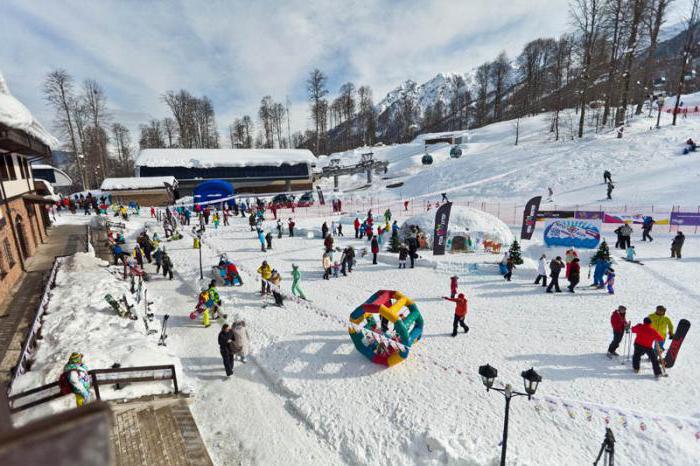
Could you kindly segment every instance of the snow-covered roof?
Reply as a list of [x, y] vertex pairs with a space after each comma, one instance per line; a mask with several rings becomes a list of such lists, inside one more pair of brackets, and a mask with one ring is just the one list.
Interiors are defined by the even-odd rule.
[[100, 188], [102, 191], [123, 190], [130, 190], [147, 189], [162, 188], [167, 184], [171, 186], [178, 185], [174, 176], [162, 176], [160, 177], [136, 177], [108, 178], [104, 179]]
[[59, 145], [59, 141], [46, 130], [33, 116], [26, 106], [24, 105], [11, 94], [1, 72], [0, 73], [0, 123], [10, 128], [25, 132], [39, 140], [50, 147], [55, 147]]
[[316, 159], [310, 151], [305, 149], [145, 149], [140, 151], [136, 161], [136, 166], [161, 167], [176, 167], [197, 168], [257, 166], [280, 166], [284, 164], [290, 165], [304, 163], [315, 164]]

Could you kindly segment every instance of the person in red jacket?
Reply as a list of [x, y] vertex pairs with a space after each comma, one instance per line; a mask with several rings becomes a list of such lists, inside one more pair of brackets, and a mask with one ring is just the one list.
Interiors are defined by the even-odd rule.
[[649, 358], [652, 364], [654, 375], [658, 378], [661, 374], [659, 363], [654, 347], [657, 341], [660, 342], [665, 340], [652, 326], [650, 317], [644, 317], [644, 324], [638, 324], [632, 327], [632, 332], [637, 334], [634, 344], [634, 351], [632, 359], [632, 363], [635, 373], [638, 373], [640, 369], [640, 360], [642, 355], [646, 354]]
[[613, 339], [608, 348], [608, 357], [619, 356], [619, 355], [616, 351], [623, 337], [625, 331], [629, 331], [630, 322], [626, 320], [626, 307], [621, 305], [611, 314], [610, 320], [613, 332]]
[[354, 225], [355, 233], [355, 237], [356, 239], [359, 238], [359, 231], [361, 223], [360, 224], [359, 218], [356, 217], [353, 224]]
[[373, 255], [373, 264], [376, 265], [377, 263], [377, 257], [379, 250], [379, 246], [378, 241], [376, 236], [372, 238], [371, 243], [371, 251]]
[[467, 312], [467, 300], [464, 294], [460, 293], [457, 298], [453, 298], [443, 297], [443, 299], [456, 303], [455, 308], [455, 313], [453, 323], [453, 329], [452, 336], [456, 337], [457, 333], [458, 325], [461, 326], [465, 334], [469, 331], [469, 327], [464, 322]]

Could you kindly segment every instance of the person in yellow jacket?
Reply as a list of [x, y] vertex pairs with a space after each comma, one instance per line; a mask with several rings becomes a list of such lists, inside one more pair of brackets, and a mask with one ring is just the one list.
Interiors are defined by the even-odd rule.
[[262, 280], [261, 281], [261, 295], [268, 294], [270, 293], [270, 285], [269, 281], [272, 275], [272, 270], [267, 261], [263, 261], [261, 265], [257, 270], [257, 273], [261, 275]]
[[[651, 326], [666, 340], [667, 334], [669, 339], [673, 339], [674, 335], [674, 327], [670, 318], [666, 314], [666, 308], [660, 305], [656, 307], [656, 311], [648, 316], [652, 322]], [[660, 349], [664, 349], [665, 340], [664, 341], [659, 343]]]

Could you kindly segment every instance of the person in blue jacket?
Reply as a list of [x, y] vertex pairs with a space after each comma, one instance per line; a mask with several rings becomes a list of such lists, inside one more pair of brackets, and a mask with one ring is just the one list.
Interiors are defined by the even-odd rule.
[[593, 286], [600, 289], [604, 288], [604, 276], [608, 269], [609, 269], [610, 265], [609, 261], [602, 259], [597, 259], [595, 263], [593, 282]]
[[262, 228], [258, 227], [257, 228], [257, 233], [259, 241], [261, 245], [261, 251], [266, 253], [266, 249], [265, 245], [266, 243], [265, 234]]

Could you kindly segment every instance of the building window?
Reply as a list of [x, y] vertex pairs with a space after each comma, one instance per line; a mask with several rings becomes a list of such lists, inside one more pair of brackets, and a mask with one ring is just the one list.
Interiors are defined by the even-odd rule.
[[8, 162], [7, 167], [8, 165], [9, 176], [9, 180], [16, 180], [17, 178], [16, 172], [15, 170], [14, 161], [12, 157], [11, 157], [6, 161]]
[[17, 159], [19, 166], [20, 175], [20, 179], [25, 179], [27, 178], [25, 168], [24, 162], [24, 158], [18, 156]]
[[24, 165], [25, 169], [25, 174], [27, 179], [31, 179], [32, 175], [31, 169], [28, 162], [26, 158], [22, 158], [22, 161]]
[[11, 164], [11, 156], [0, 155], [0, 176], [3, 182], [9, 180], [8, 163], [8, 157]]
[[13, 256], [12, 251], [12, 249], [9, 241], [6, 237], [3, 242], [3, 251], [4, 255], [7, 259], [10, 269], [14, 266], [16, 262]]

